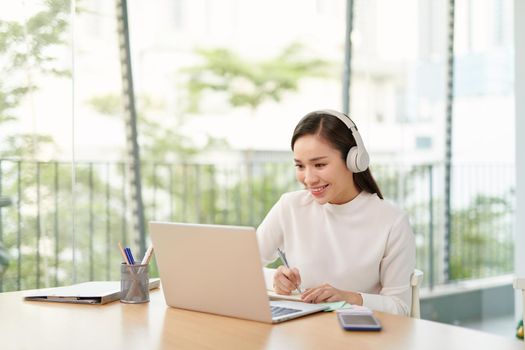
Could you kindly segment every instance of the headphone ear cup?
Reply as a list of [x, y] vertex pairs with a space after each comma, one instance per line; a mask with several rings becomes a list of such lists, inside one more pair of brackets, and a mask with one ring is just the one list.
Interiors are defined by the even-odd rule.
[[350, 129], [357, 145], [351, 148], [347, 156], [347, 165], [350, 170], [355, 173], [366, 171], [369, 165], [369, 156], [367, 152], [357, 128], [354, 127]]
[[354, 147], [351, 147], [347, 155], [346, 162], [347, 168], [354, 173], [356, 173], [360, 172], [359, 168], [357, 166], [358, 150], [356, 146], [352, 146]]
[[369, 166], [369, 156], [366, 151], [362, 152], [358, 152], [358, 147], [353, 145], [350, 149], [347, 155], [346, 162], [348, 169], [354, 173], [364, 172]]
[[366, 171], [369, 165], [369, 156], [365, 149], [364, 152], [358, 152], [356, 161], [357, 167], [361, 172]]

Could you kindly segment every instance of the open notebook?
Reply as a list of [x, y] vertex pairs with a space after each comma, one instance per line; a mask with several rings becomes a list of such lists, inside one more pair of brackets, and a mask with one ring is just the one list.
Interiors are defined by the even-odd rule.
[[[121, 288], [120, 281], [91, 281], [68, 286], [51, 288], [34, 290], [24, 295], [24, 300], [29, 301], [37, 301], [60, 302], [86, 304], [105, 304], [120, 299], [120, 294]], [[160, 278], [152, 278], [149, 282], [149, 290], [154, 289], [159, 287], [160, 283]]]
[[301, 297], [299, 293], [293, 293], [289, 295], [287, 295], [277, 294], [275, 291], [271, 290], [267, 290], [268, 298], [269, 296], [270, 300], [282, 300], [297, 301], [302, 302]]

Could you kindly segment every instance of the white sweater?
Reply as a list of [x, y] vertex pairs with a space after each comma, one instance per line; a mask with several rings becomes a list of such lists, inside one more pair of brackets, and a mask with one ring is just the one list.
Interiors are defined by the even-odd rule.
[[[411, 298], [409, 279], [415, 265], [415, 246], [414, 237], [406, 214], [388, 202], [380, 199], [377, 195], [363, 191], [351, 201], [341, 205], [319, 204], [308, 191], [303, 190], [283, 194], [257, 229], [257, 236], [264, 265], [277, 259], [277, 247], [281, 248], [285, 251], [289, 266], [299, 268], [303, 288], [311, 288], [327, 283], [338, 289], [362, 293], [363, 305], [375, 310], [397, 314], [408, 315]], [[272, 289], [274, 270], [265, 268], [265, 275], [267, 286]]]

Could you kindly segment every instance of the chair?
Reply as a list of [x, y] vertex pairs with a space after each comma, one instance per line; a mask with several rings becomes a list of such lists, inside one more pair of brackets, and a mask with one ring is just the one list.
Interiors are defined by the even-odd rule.
[[421, 270], [415, 269], [411, 275], [410, 280], [412, 295], [410, 317], [416, 318], [420, 319], [420, 304], [419, 289], [422, 282], [424, 273]]

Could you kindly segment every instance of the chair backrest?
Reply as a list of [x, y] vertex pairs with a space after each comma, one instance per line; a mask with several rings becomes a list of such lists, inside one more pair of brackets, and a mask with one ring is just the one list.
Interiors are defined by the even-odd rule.
[[422, 270], [414, 269], [413, 273], [411, 274], [410, 281], [412, 296], [410, 316], [414, 318], [420, 318], [420, 304], [419, 289], [423, 279], [423, 274]]
[[522, 296], [522, 307], [523, 309], [522, 318], [525, 318], [525, 278], [521, 277], [523, 278], [516, 277], [515, 279], [514, 277], [513, 285], [516, 290], [521, 290]]

